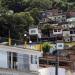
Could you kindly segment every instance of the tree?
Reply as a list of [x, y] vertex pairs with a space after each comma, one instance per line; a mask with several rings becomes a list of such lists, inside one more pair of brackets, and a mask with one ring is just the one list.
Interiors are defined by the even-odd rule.
[[1, 0], [1, 2], [2, 6], [8, 8], [9, 10], [13, 10], [15, 12], [19, 12], [24, 11], [24, 10], [27, 6], [27, 4], [28, 0]]
[[[8, 10], [5, 14], [1, 15], [0, 20], [1, 28], [2, 28], [1, 32], [5, 32], [3, 33], [8, 35], [4, 35], [5, 36], [9, 35], [8, 34], [8, 32], [10, 29], [11, 33], [11, 37], [14, 38], [18, 38], [19, 39], [23, 38], [24, 34], [24, 32], [28, 30], [29, 26], [34, 24], [34, 20], [32, 16], [31, 16], [29, 12], [23, 12], [17, 13], [13, 13], [9, 11]], [[15, 37], [15, 35], [16, 35], [16, 36]]]
[[33, 8], [30, 12], [31, 15], [34, 19], [34, 24], [37, 25], [38, 25], [39, 21], [39, 16], [40, 10], [37, 8]]
[[45, 9], [46, 10], [51, 8], [51, 5], [52, 1], [50, 0], [31, 0], [30, 4], [30, 8], [34, 8]]
[[24, 32], [27, 31], [28, 31], [29, 26], [34, 24], [34, 20], [32, 16], [31, 16], [29, 12], [21, 12], [19, 13], [15, 13], [13, 17], [14, 19], [13, 18], [14, 21], [15, 29], [17, 33], [17, 34], [21, 34], [18, 36], [22, 35], [22, 38], [24, 36]]
[[43, 51], [44, 53], [48, 53], [50, 49], [51, 46], [50, 45], [48, 42], [45, 42], [43, 45]]

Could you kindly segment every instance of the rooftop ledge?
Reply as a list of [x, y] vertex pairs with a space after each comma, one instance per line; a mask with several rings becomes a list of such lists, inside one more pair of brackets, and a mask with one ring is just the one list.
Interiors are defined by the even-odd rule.
[[31, 54], [29, 55], [33, 54], [33, 55], [37, 54], [37, 55], [42, 53], [42, 52], [32, 49], [22, 48], [11, 46], [0, 45], [0, 51], [1, 51], [14, 52], [24, 54]]

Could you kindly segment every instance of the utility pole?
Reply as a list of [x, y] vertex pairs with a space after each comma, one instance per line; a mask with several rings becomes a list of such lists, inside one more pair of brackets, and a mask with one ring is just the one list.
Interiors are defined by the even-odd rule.
[[64, 49], [64, 45], [63, 41], [57, 40], [56, 47], [56, 62], [55, 71], [55, 75], [60, 75], [58, 74], [59, 72], [59, 51]]
[[58, 75], [58, 71], [59, 63], [59, 52], [56, 48], [56, 53], [57, 51], [56, 56], [56, 64], [55, 71], [55, 75]]

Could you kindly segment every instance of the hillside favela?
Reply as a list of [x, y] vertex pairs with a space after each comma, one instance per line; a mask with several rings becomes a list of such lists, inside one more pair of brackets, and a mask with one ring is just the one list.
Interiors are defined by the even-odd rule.
[[0, 0], [0, 75], [75, 75], [75, 0]]

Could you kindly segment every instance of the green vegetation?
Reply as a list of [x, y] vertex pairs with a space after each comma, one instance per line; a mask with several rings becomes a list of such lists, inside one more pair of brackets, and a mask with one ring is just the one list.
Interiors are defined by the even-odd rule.
[[42, 49], [44, 53], [49, 53], [49, 51], [51, 47], [49, 43], [48, 42], [44, 42], [46, 43], [43, 43], [43, 48]]
[[73, 47], [71, 46], [75, 46], [75, 42], [71, 42], [69, 43], [65, 43], [65, 45], [69, 46]]
[[39, 21], [39, 17], [37, 16], [39, 16], [39, 12], [43, 10], [47, 10], [53, 8], [59, 8], [65, 10], [63, 11], [67, 11], [69, 9], [74, 9], [75, 7], [75, 0], [0, 0], [0, 35], [3, 36], [8, 37], [8, 32], [10, 29], [11, 35], [11, 37], [14, 38], [20, 39], [22, 38], [25, 31], [27, 31], [30, 25], [38, 25]]

